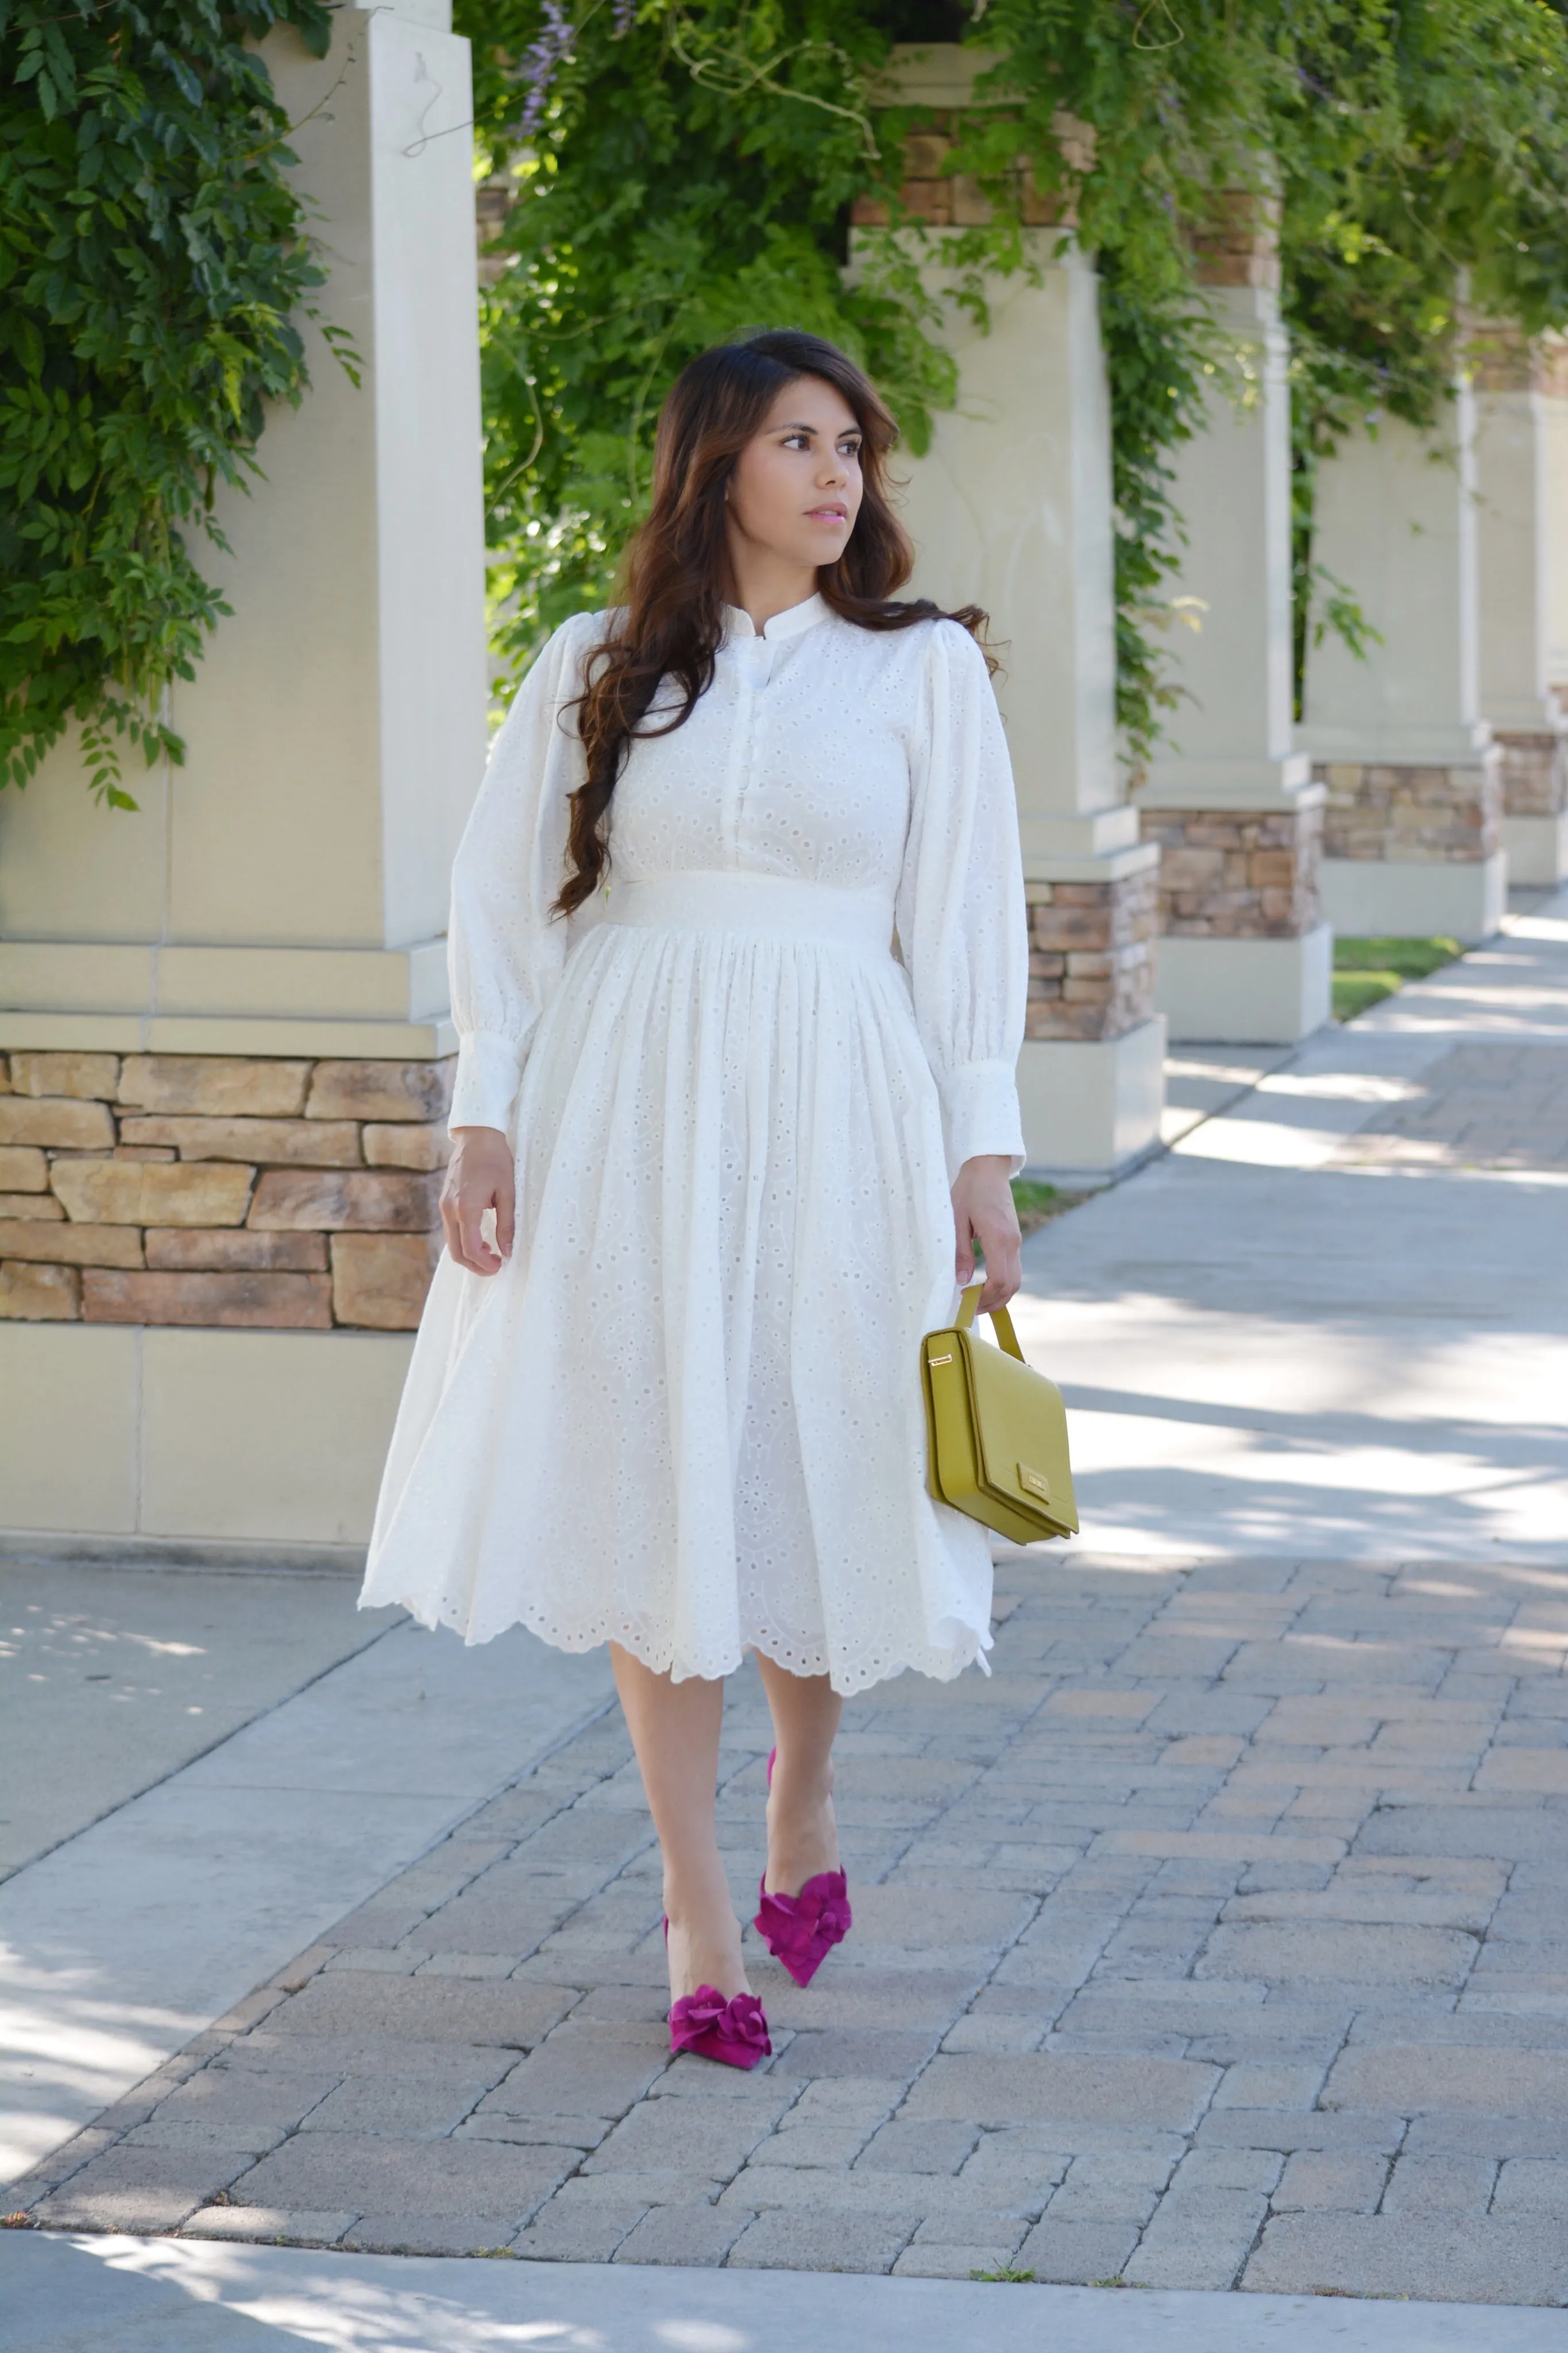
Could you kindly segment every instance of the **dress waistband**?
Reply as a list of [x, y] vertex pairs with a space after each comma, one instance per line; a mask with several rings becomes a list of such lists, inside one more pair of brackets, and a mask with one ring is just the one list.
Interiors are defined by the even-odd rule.
[[614, 924], [827, 940], [877, 955], [891, 955], [893, 913], [889, 896], [877, 889], [855, 890], [737, 870], [693, 871], [643, 881], [612, 881], [603, 921]]

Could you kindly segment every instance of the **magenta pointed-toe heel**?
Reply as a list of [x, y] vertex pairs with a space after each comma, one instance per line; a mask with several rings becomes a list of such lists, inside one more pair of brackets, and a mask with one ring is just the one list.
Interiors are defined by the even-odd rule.
[[773, 2052], [765, 2014], [757, 1996], [742, 1992], [726, 2000], [715, 1989], [705, 1985], [673, 2003], [669, 2015], [670, 2046], [673, 2056], [689, 2052], [741, 2069], [752, 2069]]
[[773, 1954], [800, 1987], [807, 1987], [828, 1953], [847, 1936], [853, 1924], [845, 1873], [841, 1871], [812, 1876], [795, 1896], [767, 1892], [764, 1880], [759, 1883], [760, 1906], [753, 1924]]
[[[765, 2015], [759, 1998], [743, 1992], [726, 2000], [714, 1988], [705, 1985], [672, 2003], [668, 2020], [672, 2056], [690, 2052], [741, 2069], [751, 2070], [773, 2052]], [[668, 1944], [668, 1916], [662, 1924]]]
[[[767, 1892], [764, 1874], [759, 1884], [760, 1906], [753, 1924], [773, 1954], [800, 1987], [807, 1987], [828, 1953], [848, 1934], [853, 1923], [845, 1872], [841, 1871], [813, 1875], [795, 1896]], [[776, 1749], [770, 1753], [766, 1773], [770, 1791]]]

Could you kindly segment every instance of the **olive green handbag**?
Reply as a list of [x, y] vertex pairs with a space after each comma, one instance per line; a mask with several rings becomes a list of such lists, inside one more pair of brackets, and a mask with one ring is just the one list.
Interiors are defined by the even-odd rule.
[[1066, 1412], [1057, 1386], [1025, 1362], [1005, 1308], [991, 1312], [998, 1348], [979, 1341], [972, 1328], [983, 1284], [977, 1281], [963, 1292], [956, 1326], [927, 1334], [922, 1342], [922, 1374], [928, 1435], [928, 1487], [931, 1495], [1020, 1545], [1079, 1533], [1071, 1476]]

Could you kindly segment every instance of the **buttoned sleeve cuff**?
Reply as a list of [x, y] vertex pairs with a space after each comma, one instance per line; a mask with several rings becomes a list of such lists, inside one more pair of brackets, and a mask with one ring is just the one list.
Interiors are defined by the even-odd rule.
[[958, 1066], [938, 1076], [950, 1184], [968, 1159], [983, 1155], [1006, 1155], [1012, 1175], [1017, 1175], [1026, 1164], [1015, 1065], [1002, 1060], [985, 1060]]
[[475, 1032], [460, 1039], [451, 1109], [448, 1117], [448, 1127], [484, 1126], [509, 1131], [521, 1081], [522, 1054], [515, 1041], [494, 1033]]

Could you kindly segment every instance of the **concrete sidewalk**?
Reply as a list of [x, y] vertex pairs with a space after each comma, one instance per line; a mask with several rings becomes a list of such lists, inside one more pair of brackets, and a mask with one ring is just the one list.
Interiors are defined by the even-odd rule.
[[5, 1680], [0, 1724], [0, 1882], [161, 1782], [380, 1638], [400, 1613], [391, 1610], [358, 1613], [342, 1573], [256, 1574], [94, 1563], [67, 1558], [0, 1558], [0, 1659]]
[[1029, 1302], [1014, 1310], [1025, 1343], [1068, 1388], [1086, 1543], [1137, 1556], [1310, 1556], [1361, 1560], [1509, 1558], [1568, 1563], [1568, 893], [1500, 938], [1345, 1028], [1325, 1032], [1177, 1143], [1168, 1156], [1037, 1237], [1027, 1252]]
[[[610, 1704], [611, 1686], [603, 1658], [565, 1659], [520, 1631], [479, 1651], [423, 1635], [395, 1612], [356, 1613], [353, 1580], [254, 1575], [230, 1579], [170, 1571], [151, 1594], [147, 1571], [10, 1566], [5, 1582], [22, 1636], [7, 1666], [7, 1745], [29, 1794], [16, 1808], [16, 1838], [43, 1848], [0, 1885], [0, 2184], [16, 2179], [130, 2091], [290, 1957], [555, 1743]], [[28, 1694], [67, 1683], [71, 1661], [80, 1687], [66, 1694], [60, 1727], [41, 1737]], [[240, 1727], [213, 1745], [205, 1728], [226, 1716]], [[107, 1688], [94, 1681], [104, 1658], [116, 1662]]]
[[1561, 2313], [1420, 2304], [1175, 2294], [1126, 2295], [1067, 2287], [1016, 2287], [836, 2275], [418, 2260], [106, 2237], [39, 2236], [0, 2242], [0, 2343], [33, 2353], [283, 2353], [305, 2344], [348, 2353], [510, 2353], [519, 2346], [561, 2353], [831, 2353], [850, 2343], [861, 2353], [1563, 2353], [1568, 2324]]
[[[758, 1954], [776, 2056], [752, 2077], [668, 2057], [651, 1834], [619, 1719], [602, 1715], [461, 1822], [279, 1969], [258, 1956], [249, 1996], [10, 2193], [51, 2230], [181, 2234], [115, 2263], [199, 2298], [226, 2262], [306, 2263], [357, 2298], [378, 2256], [509, 2250], [568, 2270], [460, 2265], [440, 2278], [522, 2280], [488, 2291], [486, 2327], [550, 2327], [538, 2342], [765, 2346], [782, 2271], [895, 2272], [894, 2282], [811, 2282], [813, 2292], [981, 2298], [984, 2330], [1055, 2323], [1058, 2308], [967, 2277], [1005, 2267], [1078, 2288], [1064, 2344], [1134, 2346], [1157, 2297], [1173, 2347], [1560, 2344], [1564, 2323], [1501, 2309], [1568, 2302], [1568, 899], [1486, 950], [1276, 1067], [1140, 1176], [1034, 1238], [1021, 1327], [1073, 1405], [1084, 1542], [1002, 1561], [994, 1675], [941, 1690], [906, 1678], [848, 1709], [839, 1787], [857, 1930], [805, 1994]], [[751, 1674], [730, 1706], [721, 1811], [738, 1905], [754, 1906], [766, 1726]], [[719, 2303], [615, 2306], [603, 2264], [723, 2267]], [[132, 1806], [9, 1883], [41, 1939], [77, 1848], [106, 1863], [134, 1826]], [[371, 1673], [387, 1641], [312, 1685], [324, 1744], [339, 1677]], [[1445, 2297], [1488, 2312], [1436, 2317], [1354, 2297]], [[282, 2238], [337, 2250], [330, 2261], [235, 2243]], [[314, 2341], [435, 2343], [389, 2332]], [[19, 2241], [33, 2264], [67, 2242]]]

